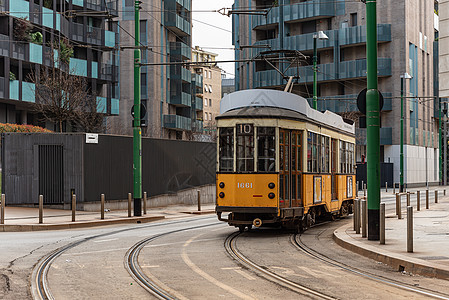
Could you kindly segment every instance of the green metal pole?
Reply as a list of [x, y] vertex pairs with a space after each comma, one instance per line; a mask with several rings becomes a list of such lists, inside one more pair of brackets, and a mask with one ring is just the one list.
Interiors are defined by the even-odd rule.
[[442, 141], [442, 122], [441, 120], [442, 116], [441, 111], [441, 100], [438, 96], [438, 101], [439, 121], [439, 179], [440, 185], [443, 185], [443, 160], [442, 162], [443, 157], [443, 153], [442, 148], [443, 148]]
[[379, 240], [380, 236], [379, 226], [380, 214], [380, 123], [379, 100], [377, 73], [377, 31], [376, 8], [376, 0], [366, 0], [366, 7], [367, 33], [367, 91], [366, 99], [367, 122], [367, 169], [368, 199], [368, 240]]
[[404, 80], [405, 79], [401, 77], [401, 110], [400, 131], [400, 190], [398, 191], [403, 192], [404, 190], [404, 159], [403, 155], [404, 143], [404, 132], [403, 134], [404, 127], [403, 129], [404, 123], [404, 119], [403, 98]]
[[313, 107], [316, 111], [317, 107], [317, 38], [318, 38], [315, 34], [313, 37]]
[[140, 81], [140, 49], [138, 49], [140, 36], [140, 21], [139, 14], [140, 6], [139, 8], [140, 1], [136, 0], [135, 3], [135, 44], [136, 48], [134, 51], [134, 109], [133, 132], [133, 175], [134, 209], [134, 216], [141, 216], [142, 181], [142, 164], [141, 157], [142, 153], [141, 144], [141, 126], [140, 121], [141, 101], [140, 96], [141, 92]]

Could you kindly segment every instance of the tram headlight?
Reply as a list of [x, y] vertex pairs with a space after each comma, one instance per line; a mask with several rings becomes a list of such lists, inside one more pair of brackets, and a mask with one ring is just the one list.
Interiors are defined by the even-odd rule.
[[224, 182], [220, 182], [219, 185], [219, 187], [223, 189], [225, 186]]
[[220, 192], [219, 195], [220, 198], [224, 198], [225, 196], [224, 192]]
[[275, 194], [274, 193], [270, 193], [269, 192], [268, 197], [271, 199], [275, 198]]
[[271, 181], [268, 185], [268, 186], [270, 189], [274, 189], [275, 188], [275, 184], [272, 182]]

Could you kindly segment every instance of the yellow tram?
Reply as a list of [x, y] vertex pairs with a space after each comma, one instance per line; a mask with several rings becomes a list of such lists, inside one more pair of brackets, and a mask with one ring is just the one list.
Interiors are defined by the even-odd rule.
[[218, 130], [217, 149], [216, 197], [216, 211], [218, 219], [238, 228], [242, 232], [246, 227], [266, 225], [279, 225], [300, 230], [313, 224], [320, 217], [328, 217], [345, 216], [352, 212], [352, 207], [356, 192], [354, 165], [355, 145], [354, 125], [346, 122], [337, 114], [327, 111], [323, 113], [310, 108], [306, 99], [294, 94], [275, 90], [264, 90], [260, 89], [239, 91], [226, 96], [221, 100], [220, 115], [216, 118]]

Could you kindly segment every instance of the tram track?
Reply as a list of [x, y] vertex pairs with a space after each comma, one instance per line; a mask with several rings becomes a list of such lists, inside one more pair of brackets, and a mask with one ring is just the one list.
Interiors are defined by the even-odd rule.
[[255, 263], [243, 255], [237, 248], [236, 244], [236, 240], [242, 233], [236, 232], [227, 237], [225, 241], [225, 246], [226, 250], [230, 256], [241, 264], [250, 269], [254, 271], [263, 275], [263, 277], [275, 283], [291, 290], [301, 295], [321, 299], [334, 300], [338, 298], [336, 298], [325, 294], [301, 284], [292, 281], [275, 273], [270, 271], [259, 265]]
[[392, 279], [387, 278], [364, 271], [353, 267], [335, 260], [329, 257], [319, 253], [312, 249], [306, 246], [300, 239], [301, 235], [299, 234], [294, 234], [290, 236], [290, 241], [294, 247], [306, 255], [314, 259], [337, 268], [357, 275], [358, 276], [362, 277], [404, 290], [411, 292], [417, 293], [424, 296], [432, 297], [438, 299], [444, 299], [449, 300], [449, 295], [431, 290], [423, 288], [419, 288], [410, 284], [405, 283]]
[[[116, 234], [136, 230], [140, 230], [148, 228], [158, 227], [204, 220], [210, 218], [209, 216], [205, 218], [177, 221], [173, 221], [165, 223], [153, 224], [136, 227], [117, 230], [87, 237], [77, 241], [70, 243], [51, 252], [42, 258], [35, 266], [32, 272], [31, 279], [31, 292], [34, 299], [45, 300], [53, 300], [54, 298], [49, 287], [48, 278], [47, 278], [49, 269], [54, 261], [65, 252], [91, 240], [110, 236]], [[146, 239], [147, 243], [155, 239], [165, 235], [187, 230], [215, 225], [219, 225], [221, 223], [216, 223], [212, 224], [208, 224], [190, 227], [159, 234]], [[174, 298], [162, 298], [165, 299], [176, 299]], [[127, 254], [131, 251], [128, 250]], [[132, 247], [135, 247], [138, 243]]]

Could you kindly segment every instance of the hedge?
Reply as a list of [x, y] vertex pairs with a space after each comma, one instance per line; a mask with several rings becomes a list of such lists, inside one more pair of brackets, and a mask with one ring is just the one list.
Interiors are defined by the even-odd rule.
[[30, 125], [23, 125], [13, 124], [5, 123], [7, 124], [0, 123], [0, 133], [13, 132], [35, 133], [49, 133], [53, 132], [49, 130], [41, 127]]

